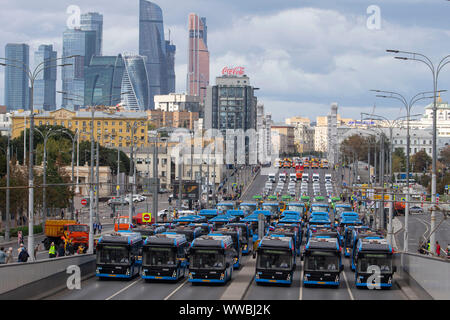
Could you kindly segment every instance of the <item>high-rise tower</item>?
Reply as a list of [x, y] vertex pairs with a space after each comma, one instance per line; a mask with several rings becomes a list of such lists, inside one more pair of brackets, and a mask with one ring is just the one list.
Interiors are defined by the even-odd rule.
[[28, 78], [23, 69], [29, 68], [29, 46], [26, 44], [7, 44], [5, 47], [5, 56], [7, 60], [1, 62], [5, 62], [7, 65], [5, 69], [5, 103], [8, 111], [12, 110], [23, 109], [28, 110], [30, 105], [30, 91]]
[[41, 65], [45, 69], [37, 75], [34, 86], [33, 103], [35, 109], [41, 109], [49, 111], [56, 109], [56, 90], [57, 68], [57, 52], [53, 50], [53, 45], [40, 45], [38, 49], [34, 54], [34, 58], [35, 66]]
[[207, 34], [206, 17], [199, 18], [196, 14], [192, 13], [189, 16], [189, 44], [188, 42], [189, 49], [187, 83], [187, 91], [189, 95], [196, 95], [200, 96], [200, 102], [203, 104], [206, 96], [206, 89], [201, 89], [207, 87], [209, 84], [209, 53], [207, 45]]

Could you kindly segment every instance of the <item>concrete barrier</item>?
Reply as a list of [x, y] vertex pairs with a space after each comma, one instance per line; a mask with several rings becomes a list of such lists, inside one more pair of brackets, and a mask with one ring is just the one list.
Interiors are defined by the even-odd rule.
[[398, 253], [396, 255], [395, 262], [398, 267], [398, 276], [408, 284], [412, 288], [419, 286], [432, 298], [437, 300], [450, 299], [450, 261], [418, 254], [410, 253]]
[[39, 299], [56, 292], [65, 288], [67, 280], [70, 275], [66, 273], [67, 267], [72, 265], [76, 265], [80, 267], [82, 278], [95, 273], [95, 255], [84, 254], [51, 259], [47, 259], [29, 263], [18, 263], [3, 265], [0, 266], [0, 299]]

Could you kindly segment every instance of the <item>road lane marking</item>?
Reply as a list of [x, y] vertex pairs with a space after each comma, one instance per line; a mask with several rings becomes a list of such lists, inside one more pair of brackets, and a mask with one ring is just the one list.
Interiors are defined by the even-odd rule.
[[301, 271], [300, 286], [299, 300], [302, 300], [303, 298], [303, 287], [304, 271], [304, 263], [302, 260], [300, 264], [301, 268]]
[[179, 287], [178, 287], [171, 293], [166, 297], [165, 296], [164, 300], [168, 300], [169, 299], [182, 287], [187, 283], [187, 277]]
[[351, 300], [355, 300], [351, 291], [350, 288], [345, 272], [343, 272], [344, 277], [347, 288], [347, 290], [350, 296]]
[[126, 290], [137, 283], [138, 282], [142, 280], [143, 279], [139, 277], [136, 281], [127, 286], [111, 296], [105, 299], [105, 300], [109, 300], [113, 298], [119, 294]]

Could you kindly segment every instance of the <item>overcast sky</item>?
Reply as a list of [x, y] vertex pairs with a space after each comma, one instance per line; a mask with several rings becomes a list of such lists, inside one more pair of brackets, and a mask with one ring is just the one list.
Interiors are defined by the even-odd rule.
[[[450, 2], [443, 0], [381, 0], [375, 1], [353, 0], [160, 0], [154, 2], [162, 8], [167, 40], [170, 29], [171, 38], [177, 47], [176, 58], [176, 90], [183, 93], [186, 89], [187, 55], [187, 15], [192, 12], [207, 18], [210, 58], [210, 83], [214, 85], [216, 77], [224, 66], [244, 66], [252, 84], [260, 89], [257, 93], [259, 102], [264, 103], [267, 112], [271, 112], [274, 120], [283, 122], [285, 117], [297, 115], [310, 117], [314, 121], [316, 116], [328, 114], [331, 102], [338, 102], [340, 114], [345, 117], [360, 118], [360, 111], [371, 111], [376, 104], [376, 113], [392, 118], [404, 114], [399, 103], [376, 97], [369, 89], [397, 91], [409, 97], [418, 92], [432, 90], [431, 72], [420, 62], [398, 60], [384, 51], [390, 48], [423, 53], [437, 63], [443, 57], [450, 53], [450, 31], [449, 26]], [[66, 9], [73, 4], [80, 7], [82, 13], [98, 12], [104, 15], [103, 55], [116, 55], [124, 51], [138, 53], [138, 38], [139, 0], [1, 0], [0, 56], [4, 56], [4, 48], [7, 43], [26, 43], [30, 45], [30, 60], [34, 61], [34, 52], [40, 44], [53, 44], [60, 57], [62, 50], [62, 35], [69, 17]], [[450, 66], [440, 74], [439, 88], [450, 90]], [[376, 23], [374, 11], [367, 12], [368, 7], [374, 5], [380, 7], [380, 29], [369, 27]], [[4, 69], [0, 67], [0, 102], [4, 102]], [[423, 112], [424, 102], [413, 109], [413, 113]], [[57, 86], [62, 86], [59, 72]], [[58, 106], [62, 100], [58, 94], [57, 100]]]

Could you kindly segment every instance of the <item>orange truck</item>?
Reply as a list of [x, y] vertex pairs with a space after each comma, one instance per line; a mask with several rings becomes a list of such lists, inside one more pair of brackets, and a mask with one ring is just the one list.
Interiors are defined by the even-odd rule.
[[394, 202], [394, 211], [395, 211], [397, 215], [404, 215], [405, 213], [405, 202], [396, 202], [398, 201]]
[[44, 232], [46, 237], [43, 241], [44, 247], [47, 251], [49, 249], [52, 242], [54, 242], [56, 248], [61, 244], [65, 243], [66, 238], [69, 244], [70, 242], [75, 249], [80, 245], [84, 246], [86, 252], [89, 242], [89, 230], [88, 225], [84, 224], [79, 224], [74, 220], [57, 219], [59, 220], [46, 220]]

